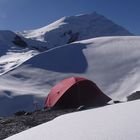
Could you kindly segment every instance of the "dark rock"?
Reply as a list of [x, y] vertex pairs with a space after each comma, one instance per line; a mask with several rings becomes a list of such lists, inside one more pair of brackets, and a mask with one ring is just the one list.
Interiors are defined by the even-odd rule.
[[16, 35], [13, 41], [12, 41], [15, 45], [25, 48], [28, 46], [27, 44], [20, 36]]
[[112, 102], [116, 104], [117, 103], [121, 103], [121, 101], [116, 100]]
[[32, 115], [32, 112], [27, 112], [23, 115], [27, 116], [28, 115]]
[[11, 117], [3, 118], [0, 119], [0, 140], [2, 140], [6, 138], [22, 131], [26, 130], [30, 128], [38, 125], [49, 121], [53, 119], [58, 116], [75, 111], [74, 109], [68, 109], [64, 110], [38, 110], [33, 112], [29, 112], [21, 111], [16, 112], [17, 115]]
[[27, 112], [23, 111], [17, 111], [19, 112], [15, 112], [14, 115], [16, 116], [20, 116], [25, 114]]
[[130, 101], [136, 100], [140, 99], [140, 91], [137, 91], [133, 93], [127, 97], [127, 100]]
[[74, 33], [70, 34], [70, 38], [67, 43], [67, 44], [77, 41], [79, 36], [79, 35], [78, 31], [77, 33]]

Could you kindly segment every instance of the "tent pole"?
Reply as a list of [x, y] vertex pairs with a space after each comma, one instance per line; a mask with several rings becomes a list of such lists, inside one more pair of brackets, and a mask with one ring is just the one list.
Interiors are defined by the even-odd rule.
[[77, 87], [77, 92], [78, 100], [78, 104], [81, 105], [80, 102], [81, 104], [80, 97], [80, 92], [79, 94], [80, 90], [78, 82], [76, 83]]

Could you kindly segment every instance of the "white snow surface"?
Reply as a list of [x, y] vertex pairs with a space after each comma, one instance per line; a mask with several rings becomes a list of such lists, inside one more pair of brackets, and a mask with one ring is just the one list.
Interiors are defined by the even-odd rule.
[[100, 15], [95, 12], [92, 12], [94, 13], [81, 15], [66, 17], [64, 17], [47, 26], [43, 27], [38, 29], [21, 32], [20, 34], [27, 38], [30, 38], [42, 41], [47, 43], [47, 47], [50, 48], [52, 48], [63, 45], [79, 40], [87, 39], [102, 36], [111, 36], [132, 35], [132, 33], [131, 33], [122, 27], [114, 23], [110, 20], [101, 15]]
[[[22, 40], [26, 42], [28, 46], [26, 48], [19, 46], [15, 45], [13, 42], [16, 36], [18, 35], [11, 31], [9, 31], [1, 30], [0, 33], [0, 75], [1, 75], [17, 67], [24, 62], [33, 56], [37, 54], [39, 49], [42, 50], [45, 46], [46, 44], [39, 41], [32, 40], [30, 39], [26, 39], [22, 37], [20, 37]], [[35, 50], [36, 49], [38, 50]]]
[[[52, 86], [65, 78], [72, 76], [79, 76], [87, 78], [91, 80], [96, 83], [99, 88], [107, 95], [113, 99], [118, 100], [125, 101], [128, 96], [137, 91], [140, 91], [140, 81], [139, 83], [140, 75], [140, 37], [119, 37], [103, 37], [86, 40], [77, 42], [47, 51], [36, 56], [25, 62], [14, 70], [9, 72], [4, 75], [1, 75], [0, 80], [0, 115], [9, 115], [13, 113], [20, 110], [32, 110], [34, 101], [39, 102], [40, 106], [43, 106], [44, 101], [50, 90]], [[5, 106], [5, 108], [2, 107]]]
[[5, 140], [9, 140], [40, 140], [38, 139], [45, 140], [139, 140], [140, 138], [140, 110], [139, 108], [140, 104], [140, 100], [135, 101], [131, 102], [117, 104], [115, 105], [111, 105], [99, 108], [84, 111], [60, 116], [55, 119], [51, 121], [30, 129], [10, 137]]

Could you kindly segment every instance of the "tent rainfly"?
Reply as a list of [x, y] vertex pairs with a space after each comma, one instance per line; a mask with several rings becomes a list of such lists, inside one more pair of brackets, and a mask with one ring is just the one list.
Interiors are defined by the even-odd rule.
[[95, 107], [102, 106], [106, 104], [111, 100], [108, 96], [103, 93], [97, 86], [96, 84], [89, 80], [84, 78], [78, 77], [69, 77], [71, 78], [64, 79], [64, 80], [60, 82], [52, 88], [45, 101], [45, 108], [65, 109], [68, 108], [76, 108], [80, 106]]

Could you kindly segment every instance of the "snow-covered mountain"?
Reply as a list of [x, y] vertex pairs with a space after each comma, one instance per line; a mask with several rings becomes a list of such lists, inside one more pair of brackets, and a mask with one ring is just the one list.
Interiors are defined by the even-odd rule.
[[140, 119], [139, 114], [140, 116], [140, 112], [139, 108], [140, 104], [140, 100], [132, 102], [118, 104], [114, 105], [111, 105], [104, 107], [88, 110], [75, 113], [72, 113], [58, 117], [55, 119], [51, 121], [30, 129], [23, 132], [15, 135], [6, 139], [7, 140], [25, 140], [23, 139], [29, 140], [33, 139], [36, 140], [40, 139], [44, 140], [48, 139], [49, 140], [139, 140], [140, 138], [140, 122], [139, 124]]
[[[114, 100], [126, 101], [140, 99], [140, 81], [139, 83], [140, 75], [140, 36], [131, 36], [134, 35], [122, 27], [114, 23], [105, 17], [94, 12], [95, 13], [84, 15], [80, 15], [62, 18], [55, 22], [39, 29], [15, 33], [11, 31], [0, 31], [0, 116], [7, 116], [11, 115], [17, 111], [23, 110], [28, 111], [34, 110], [37, 104], [42, 109], [46, 97], [53, 86], [61, 80], [71, 76], [77, 76], [84, 77], [91, 80], [96, 83], [99, 88], [107, 95]], [[7, 139], [39, 139], [41, 134], [42, 139], [50, 139], [54, 140], [59, 139], [75, 139], [79, 140], [96, 139], [100, 140], [109, 139], [132, 139], [136, 140], [140, 139], [139, 134], [139, 110], [138, 108], [140, 101], [138, 100], [137, 101], [125, 103], [109, 105], [107, 106], [70, 114], [59, 117], [52, 121]]]
[[[128, 96], [135, 92], [140, 90], [140, 85], [139, 81], [140, 77], [140, 58], [139, 60], [140, 52], [140, 37], [99, 37], [101, 38], [96, 38], [77, 42], [50, 50], [46, 52], [40, 54], [32, 58], [25, 62], [20, 66], [4, 75], [0, 76], [0, 94], [1, 92], [0, 101], [0, 115], [8, 115], [16, 111], [24, 109], [25, 110], [29, 110], [33, 109], [33, 105], [34, 101], [42, 103], [50, 90], [50, 88], [61, 80], [67, 77], [72, 76], [82, 76], [94, 81], [105, 94], [116, 100], [121, 100], [125, 101]], [[5, 106], [5, 108], [2, 107]]]
[[104, 36], [125, 35], [132, 35], [130, 32], [120, 26], [119, 26], [115, 24], [111, 21], [100, 15], [95, 12], [91, 14], [74, 16], [61, 18], [61, 19], [45, 27], [38, 29], [29, 31], [25, 31], [21, 33], [15, 33], [11, 31], [1, 31], [0, 29], [0, 49], [1, 47], [0, 54], [0, 75], [1, 75], [15, 68], [21, 64], [23, 62], [27, 60], [33, 56], [36, 55], [37, 51], [44, 51], [48, 49], [52, 48], [71, 43], [72, 42], [79, 40], [87, 39], [99, 36]]
[[13, 69], [18, 66], [22, 63], [27, 60], [33, 56], [38, 53], [38, 51], [46, 50], [46, 44], [42, 42], [34, 40], [24, 38], [11, 31], [6, 31], [1, 30], [0, 33], [0, 75], [7, 72], [12, 69]]
[[20, 34], [27, 38], [30, 38], [42, 41], [47, 43], [47, 47], [50, 48], [51, 48], [63, 45], [68, 44], [75, 41], [97, 37], [106, 36], [123, 36], [127, 35], [128, 36], [133, 34], [131, 33], [122, 27], [114, 23], [110, 20], [105, 17], [94, 12], [95, 13], [89, 14], [81, 15], [66, 17], [64, 17], [47, 26], [38, 29], [27, 31], [25, 31], [21, 33], [18, 34]]
[[[61, 18], [61, 19], [49, 25], [39, 29], [27, 31], [20, 33], [15, 33], [11, 31], [0, 31], [0, 81], [0, 116], [9, 115], [19, 110], [30, 110], [34, 109], [33, 105], [36, 101], [40, 103], [41, 106], [51, 87], [61, 80], [67, 77], [76, 75], [77, 76], [82, 76], [94, 81], [100, 87], [103, 92], [112, 98], [121, 100], [125, 100], [127, 95], [139, 90], [139, 84], [138, 80], [139, 76], [139, 43], [139, 37], [128, 37], [133, 34], [122, 27], [114, 23], [105, 17], [94, 12], [91, 14], [74, 16]], [[101, 36], [119, 36], [117, 37], [108, 37], [94, 38]], [[43, 53], [39, 51], [47, 51]], [[126, 35], [127, 37], [121, 37]], [[126, 88], [127, 85], [130, 88]], [[87, 39], [89, 40], [82, 40]]]

